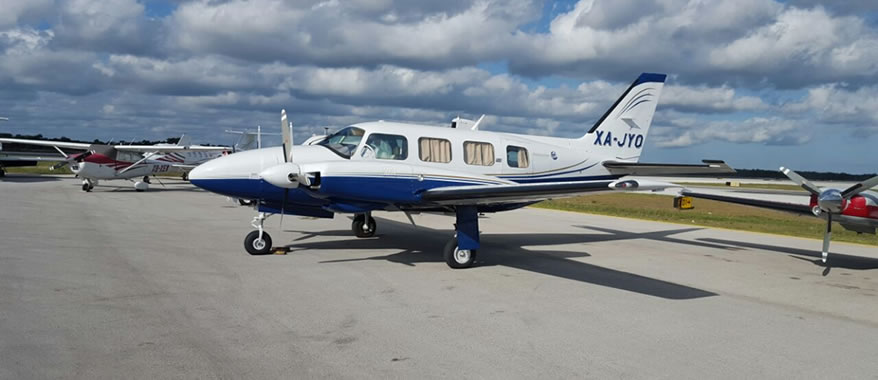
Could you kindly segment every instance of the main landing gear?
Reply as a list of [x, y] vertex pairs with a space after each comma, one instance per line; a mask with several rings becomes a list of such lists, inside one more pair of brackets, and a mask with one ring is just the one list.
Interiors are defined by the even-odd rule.
[[4, 169], [1, 166], [0, 169], [0, 178], [1, 178], [5, 177], [6, 173]]
[[376, 229], [377, 227], [375, 219], [374, 219], [369, 212], [365, 214], [359, 214], [355, 216], [352, 225], [352, 230], [357, 238], [362, 238], [371, 237], [375, 235]]
[[244, 240], [244, 247], [247, 252], [252, 255], [264, 255], [270, 252], [272, 245], [272, 241], [270, 235], [264, 231], [263, 225], [268, 216], [261, 211], [253, 220], [251, 224], [256, 230], [249, 233]]
[[81, 187], [83, 192], [90, 192], [94, 187], [97, 183], [97, 181], [93, 181], [89, 179], [84, 179]]
[[478, 224], [478, 212], [476, 206], [458, 206], [456, 210], [455, 236], [445, 245], [443, 252], [444, 258], [448, 266], [454, 269], [468, 268], [474, 264], [478, 249], [480, 246]]

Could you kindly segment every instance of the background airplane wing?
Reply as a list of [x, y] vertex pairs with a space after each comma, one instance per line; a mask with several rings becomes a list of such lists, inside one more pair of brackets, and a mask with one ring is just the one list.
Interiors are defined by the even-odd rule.
[[670, 183], [629, 179], [631, 180], [614, 180], [540, 183], [536, 184], [512, 184], [490, 185], [456, 186], [431, 189], [422, 193], [421, 200], [441, 205], [465, 205], [488, 204], [504, 202], [526, 202], [574, 196], [589, 193], [640, 190], [659, 190], [671, 187], [680, 187]]
[[119, 151], [148, 152], [170, 152], [193, 151], [231, 151], [231, 147], [213, 146], [164, 146], [142, 145], [118, 145], [113, 148]]
[[61, 162], [67, 160], [67, 158], [60, 156], [35, 156], [16, 154], [4, 154], [0, 151], [0, 162], [11, 162], [15, 161], [32, 162], [38, 161], [45, 162]]
[[732, 196], [721, 194], [700, 192], [688, 190], [682, 190], [681, 195], [697, 198], [744, 205], [770, 209], [789, 212], [798, 214], [813, 215], [810, 204], [787, 202], [762, 199], [749, 198], [738, 196]]
[[43, 146], [63, 148], [72, 149], [83, 150], [87, 150], [92, 145], [87, 143], [63, 142], [59, 141], [39, 140], [32, 140], [8, 138], [0, 138], [0, 143], [21, 144], [31, 145], [38, 146]]
[[673, 164], [606, 161], [602, 163], [611, 173], [616, 174], [643, 176], [662, 176], [685, 175], [708, 175], [731, 174], [737, 172], [723, 161], [717, 160], [702, 160], [703, 164]]

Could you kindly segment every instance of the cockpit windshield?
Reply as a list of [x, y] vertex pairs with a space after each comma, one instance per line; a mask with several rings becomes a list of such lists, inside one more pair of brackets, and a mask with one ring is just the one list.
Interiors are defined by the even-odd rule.
[[317, 144], [320, 145], [325, 146], [341, 156], [349, 159], [356, 149], [364, 135], [364, 130], [356, 127], [347, 127], [335, 133], [330, 135]]

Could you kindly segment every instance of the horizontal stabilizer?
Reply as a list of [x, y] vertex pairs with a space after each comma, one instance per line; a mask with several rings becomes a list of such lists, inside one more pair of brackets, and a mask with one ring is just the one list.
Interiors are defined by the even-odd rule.
[[737, 172], [723, 161], [713, 160], [703, 160], [703, 164], [674, 164], [652, 163], [605, 161], [602, 163], [612, 174], [623, 175], [648, 176], [664, 176], [687, 175], [711, 175], [732, 174]]

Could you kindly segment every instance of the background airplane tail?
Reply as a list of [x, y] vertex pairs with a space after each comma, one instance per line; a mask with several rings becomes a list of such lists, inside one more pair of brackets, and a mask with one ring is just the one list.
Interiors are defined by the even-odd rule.
[[633, 162], [638, 161], [647, 136], [666, 77], [666, 74], [642, 73], [613, 105], [579, 141], [584, 144], [592, 146], [595, 152], [606, 155], [608, 159]]
[[188, 136], [184, 134], [183, 134], [178, 141], [176, 145], [179, 146], [187, 146], [191, 145], [191, 138]]

